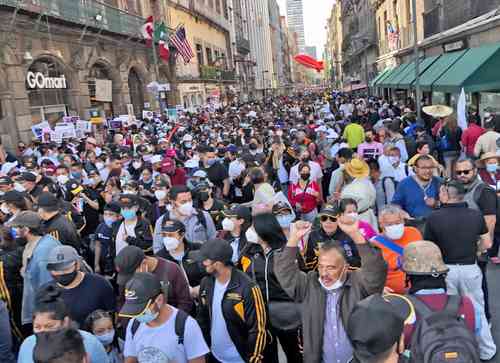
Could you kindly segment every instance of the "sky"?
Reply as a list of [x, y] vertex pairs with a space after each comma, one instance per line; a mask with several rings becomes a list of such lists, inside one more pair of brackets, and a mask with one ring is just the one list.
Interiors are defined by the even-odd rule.
[[[305, 31], [306, 45], [317, 47], [317, 56], [321, 59], [326, 41], [326, 32], [325, 27], [333, 5], [336, 0], [303, 0]], [[277, 0], [282, 15], [286, 15], [286, 0]]]

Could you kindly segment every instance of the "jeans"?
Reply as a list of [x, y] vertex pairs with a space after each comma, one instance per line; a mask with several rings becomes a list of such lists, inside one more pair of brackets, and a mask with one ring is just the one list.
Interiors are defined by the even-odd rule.
[[446, 265], [450, 268], [446, 280], [448, 294], [466, 296], [472, 300], [474, 307], [479, 312], [480, 320], [480, 330], [477, 336], [479, 346], [480, 358], [483, 360], [490, 360], [496, 353], [496, 346], [493, 340], [491, 332], [485, 315], [484, 304], [484, 297], [482, 287], [482, 273], [479, 267], [475, 265]]
[[0, 355], [2, 363], [12, 363], [16, 362], [12, 349], [13, 347], [12, 337], [8, 310], [6, 305], [4, 301], [0, 299]]

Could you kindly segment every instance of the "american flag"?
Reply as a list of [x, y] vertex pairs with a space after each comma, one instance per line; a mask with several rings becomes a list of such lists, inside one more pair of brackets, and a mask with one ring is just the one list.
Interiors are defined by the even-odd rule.
[[185, 63], [189, 63], [194, 56], [192, 49], [187, 39], [186, 34], [185, 27], [181, 25], [169, 39], [170, 43], [174, 46], [181, 55]]
[[394, 27], [390, 21], [387, 21], [387, 27], [389, 46], [392, 48], [398, 47], [397, 46], [399, 39], [399, 31]]

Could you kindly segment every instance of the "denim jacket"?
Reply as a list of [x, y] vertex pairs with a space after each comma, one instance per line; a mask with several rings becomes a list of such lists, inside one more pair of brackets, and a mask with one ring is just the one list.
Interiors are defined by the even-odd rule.
[[48, 257], [52, 249], [62, 244], [60, 242], [49, 235], [44, 235], [38, 242], [30, 259], [28, 260], [24, 276], [24, 280], [22, 304], [22, 324], [28, 324], [32, 322], [32, 318], [34, 307], [35, 293], [41, 286], [48, 282], [52, 281], [52, 277], [50, 273], [47, 269], [47, 265]]

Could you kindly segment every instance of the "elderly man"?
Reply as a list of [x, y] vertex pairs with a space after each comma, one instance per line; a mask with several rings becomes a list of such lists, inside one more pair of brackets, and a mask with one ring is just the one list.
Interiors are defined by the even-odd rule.
[[300, 270], [296, 261], [299, 243], [305, 235], [311, 231], [311, 223], [300, 221], [293, 224], [286, 247], [279, 253], [275, 255], [275, 274], [282, 288], [297, 302], [303, 304], [302, 315], [302, 320], [304, 347], [304, 362], [312, 363], [329, 362], [347, 362], [353, 357], [353, 349], [345, 331], [349, 315], [357, 302], [372, 294], [382, 292], [387, 273], [387, 265], [384, 261], [380, 250], [370, 245], [365, 239], [359, 230], [358, 223], [351, 217], [341, 217], [338, 221], [338, 227], [354, 241], [361, 257], [361, 268], [357, 270], [349, 270], [342, 245], [338, 242], [333, 240], [323, 243], [319, 249], [318, 271], [312, 271], [306, 274]]
[[388, 205], [379, 210], [379, 224], [382, 234], [371, 239], [372, 243], [381, 248], [384, 259], [388, 265], [388, 271], [386, 283], [386, 291], [402, 294], [406, 294], [406, 278], [405, 274], [400, 268], [400, 261], [403, 255], [403, 251], [407, 244], [422, 239], [422, 235], [418, 229], [404, 225], [404, 212], [398, 205]]

